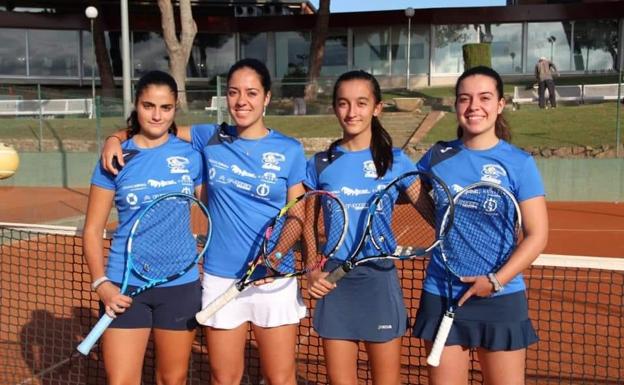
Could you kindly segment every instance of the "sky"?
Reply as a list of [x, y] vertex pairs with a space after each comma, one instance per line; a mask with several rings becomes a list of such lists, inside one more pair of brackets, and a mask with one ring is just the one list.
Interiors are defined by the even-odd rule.
[[[432, 8], [455, 7], [495, 6], [502, 6], [506, 4], [506, 0], [380, 0], [370, 0], [366, 1], [358, 0], [331, 0], [330, 5], [330, 9], [331, 13], [370, 11], [385, 10], [394, 10], [405, 9], [409, 7], [416, 8]], [[318, 8], [319, 0], [311, 0], [311, 3]]]

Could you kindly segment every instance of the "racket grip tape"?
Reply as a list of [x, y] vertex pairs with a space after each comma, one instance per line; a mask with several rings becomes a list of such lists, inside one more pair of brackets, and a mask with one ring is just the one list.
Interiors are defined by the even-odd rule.
[[105, 313], [100, 319], [81, 343], [77, 346], [77, 351], [84, 355], [88, 355], [92, 348], [112, 322], [114, 318]]
[[226, 305], [230, 301], [238, 296], [241, 292], [236, 285], [233, 285], [217, 298], [200, 311], [196, 313], [195, 317], [198, 322], [203, 325], [207, 323], [208, 319], [213, 316], [216, 312]]
[[454, 313], [446, 312], [443, 317], [437, 332], [436, 337], [434, 342], [430, 353], [427, 359], [428, 364], [435, 367], [439, 366], [442, 353], [454, 320]]
[[331, 283], [335, 283], [344, 277], [351, 269], [344, 265], [341, 265], [336, 268], [329, 273], [324, 279]]

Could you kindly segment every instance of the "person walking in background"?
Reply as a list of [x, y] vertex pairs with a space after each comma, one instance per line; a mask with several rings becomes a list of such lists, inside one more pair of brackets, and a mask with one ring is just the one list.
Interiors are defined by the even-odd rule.
[[556, 101], [554, 77], [558, 75], [557, 67], [550, 61], [544, 57], [541, 57], [535, 67], [535, 75], [538, 81], [538, 103], [540, 108], [546, 108], [545, 101], [545, 90], [547, 87], [549, 94], [549, 99], [551, 108], [556, 108]]

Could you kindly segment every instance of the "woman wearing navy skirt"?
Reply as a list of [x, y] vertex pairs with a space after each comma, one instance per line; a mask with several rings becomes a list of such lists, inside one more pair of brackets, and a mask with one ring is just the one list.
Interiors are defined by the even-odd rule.
[[340, 76], [336, 82], [333, 94], [333, 106], [343, 132], [342, 138], [331, 145], [328, 150], [318, 153], [309, 160], [305, 185], [309, 188], [334, 192], [345, 204], [349, 218], [349, 226], [343, 247], [325, 265], [323, 271], [316, 270], [309, 274], [308, 290], [317, 301], [313, 321], [314, 330], [322, 337], [329, 380], [331, 384], [349, 385], [358, 383], [357, 366], [359, 341], [363, 341], [368, 354], [374, 384], [396, 385], [400, 383], [400, 359], [401, 339], [407, 327], [407, 315], [395, 267], [391, 260], [363, 265], [350, 272], [335, 285], [324, 279], [328, 273], [339, 265], [354, 251], [361, 236], [368, 206], [375, 192], [381, 189], [397, 176], [416, 168], [409, 158], [399, 150], [392, 148], [392, 140], [377, 118], [382, 109], [381, 94], [378, 82], [373, 76], [363, 71], [351, 71]]
[[[523, 238], [507, 262], [492, 276], [464, 277], [460, 283], [454, 283], [453, 291], [466, 292], [459, 300], [451, 330], [438, 367], [429, 367], [430, 384], [467, 384], [471, 349], [476, 349], [486, 385], [509, 385], [524, 384], [526, 348], [538, 339], [529, 319], [525, 284], [521, 274], [537, 257], [546, 245], [548, 232], [548, 222], [543, 184], [534, 160], [530, 155], [510, 144], [510, 130], [502, 114], [505, 104], [502, 81], [498, 73], [487, 67], [476, 67], [463, 72], [456, 84], [456, 112], [458, 123], [458, 138], [452, 141], [436, 143], [417, 164], [418, 170], [436, 173], [456, 193], [470, 184], [484, 180], [498, 183], [513, 193], [518, 200], [523, 220]], [[428, 265], [422, 298], [413, 330], [415, 335], [425, 340], [429, 352], [441, 319], [447, 307], [446, 275], [440, 256], [435, 254]]]

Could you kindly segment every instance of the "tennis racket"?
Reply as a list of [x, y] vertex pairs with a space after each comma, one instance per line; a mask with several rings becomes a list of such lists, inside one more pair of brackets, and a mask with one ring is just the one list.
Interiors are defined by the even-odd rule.
[[[513, 194], [497, 184], [486, 182], [479, 182], [468, 186], [455, 195], [452, 225], [442, 238], [440, 255], [446, 269], [448, 290], [448, 306], [439, 327], [427, 361], [429, 365], [439, 366], [441, 355], [453, 323], [457, 299], [462, 297], [464, 290], [454, 297], [452, 283], [464, 276], [478, 276], [496, 272], [509, 259], [517, 244], [522, 225], [520, 208]], [[446, 213], [442, 222], [448, 221]]]
[[435, 175], [416, 171], [411, 171], [396, 178], [374, 196], [369, 206], [364, 223], [364, 230], [357, 246], [345, 262], [329, 273], [325, 278], [328, 282], [335, 283], [357, 266], [374, 260], [387, 259], [401, 260], [422, 257], [426, 255], [440, 243], [440, 236], [445, 229], [436, 230], [436, 205], [449, 207], [449, 225], [452, 218], [452, 198], [447, 186]]
[[[125, 272], [121, 286], [121, 292], [133, 297], [153, 287], [175, 280], [196, 266], [206, 249], [210, 240], [212, 225], [206, 208], [202, 202], [190, 195], [182, 193], [171, 193], [160, 196], [140, 212], [130, 231], [126, 247], [126, 263]], [[114, 319], [105, 313], [77, 348], [80, 353], [87, 355], [97, 341]], [[143, 280], [145, 284], [128, 294], [128, 281], [133, 272]], [[195, 239], [193, 231], [200, 231], [205, 234]]]
[[[310, 191], [291, 201], [279, 212], [265, 232], [260, 249], [260, 253], [250, 265], [244, 276], [203, 309], [195, 315], [200, 324], [205, 324], [209, 318], [253, 283], [266, 278], [288, 278], [298, 276], [321, 266], [327, 258], [332, 257], [342, 244], [346, 233], [348, 221], [344, 205], [335, 195], [325, 191]], [[301, 255], [305, 254], [305, 261]]]

